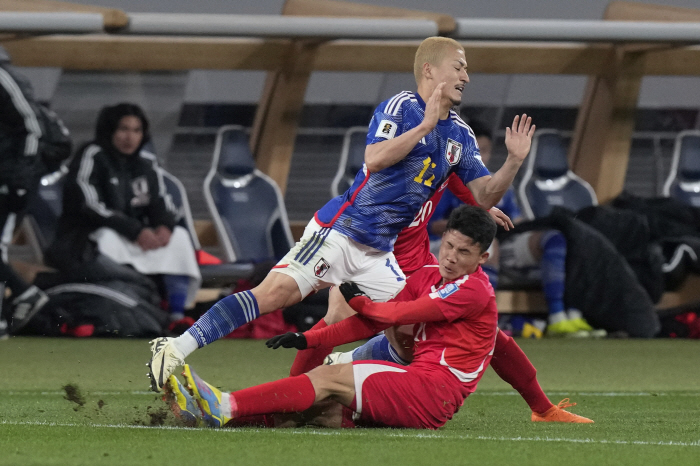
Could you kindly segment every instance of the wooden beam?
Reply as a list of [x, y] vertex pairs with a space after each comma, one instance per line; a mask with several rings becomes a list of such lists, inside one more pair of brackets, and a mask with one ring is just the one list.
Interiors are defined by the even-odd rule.
[[608, 4], [603, 17], [608, 20], [629, 21], [696, 22], [700, 21], [700, 10], [691, 8], [685, 8], [654, 4], [624, 1], [613, 1]]
[[139, 70], [146, 71], [169, 70], [213, 69], [275, 70], [279, 68], [289, 47], [289, 41], [245, 38], [218, 38], [151, 36], [116, 36], [104, 34], [78, 36], [66, 35], [47, 36], [0, 42], [6, 48], [16, 66], [43, 66], [58, 67], [69, 70]]
[[99, 13], [103, 15], [104, 21], [104, 25], [106, 29], [115, 29], [122, 28], [128, 25], [128, 15], [123, 11], [118, 9], [101, 7], [59, 1], [47, 0], [0, 0], [0, 11], [46, 12], [82, 12]]
[[[73, 70], [142, 70], [237, 69], [274, 71], [281, 67], [291, 41], [278, 39], [181, 37], [159, 36], [126, 36], [99, 34], [78, 36], [58, 35], [18, 39], [0, 38], [0, 42], [11, 55], [15, 65], [39, 67], [47, 66]], [[601, 73], [611, 48], [606, 45], [485, 42], [464, 42], [471, 72], [498, 73], [593, 74]], [[412, 72], [413, 58], [419, 41], [385, 41], [338, 40], [320, 44], [314, 66], [315, 71], [341, 71]], [[699, 67], [700, 47], [686, 50], [660, 52], [654, 60], [656, 72], [663, 72], [664, 53], [685, 54], [683, 62], [667, 64], [676, 73], [690, 74]]]
[[268, 73], [263, 94], [259, 102], [251, 134], [250, 144], [258, 168], [272, 178], [278, 185], [283, 193], [285, 192], [301, 111], [303, 107], [306, 89], [314, 64], [318, 48], [318, 42], [294, 41], [289, 46], [279, 71]]
[[441, 14], [432, 12], [391, 7], [385, 7], [360, 3], [332, 0], [287, 0], [283, 8], [282, 15], [337, 17], [358, 17], [387, 19], [391, 18], [418, 19], [426, 19], [434, 21], [438, 26], [439, 35], [446, 35], [456, 30], [456, 21], [451, 15]]

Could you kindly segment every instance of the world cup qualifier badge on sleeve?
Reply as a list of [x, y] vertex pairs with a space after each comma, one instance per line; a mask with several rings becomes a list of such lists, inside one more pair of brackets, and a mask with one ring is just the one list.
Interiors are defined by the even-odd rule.
[[375, 137], [380, 137], [386, 139], [391, 139], [395, 136], [397, 129], [397, 125], [395, 122], [388, 120], [382, 120], [379, 124], [375, 133]]
[[446, 159], [450, 165], [455, 165], [459, 162], [462, 152], [462, 144], [458, 142], [448, 138], [447, 141], [446, 153], [445, 154]]

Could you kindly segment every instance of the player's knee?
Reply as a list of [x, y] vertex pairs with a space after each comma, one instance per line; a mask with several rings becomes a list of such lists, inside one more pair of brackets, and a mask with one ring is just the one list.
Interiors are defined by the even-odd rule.
[[316, 401], [323, 400], [329, 398], [346, 398], [349, 392], [354, 391], [354, 382], [352, 370], [352, 364], [341, 364], [328, 366], [324, 365], [315, 368], [307, 374], [313, 386], [316, 393]]
[[270, 273], [260, 285], [251, 290], [257, 301], [259, 310], [261, 315], [271, 312], [280, 308], [289, 306], [298, 303], [302, 298], [297, 284], [292, 278], [286, 275], [275, 273]]

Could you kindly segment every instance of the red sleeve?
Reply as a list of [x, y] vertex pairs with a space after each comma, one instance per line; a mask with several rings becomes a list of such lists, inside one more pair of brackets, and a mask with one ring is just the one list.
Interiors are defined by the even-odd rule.
[[444, 317], [443, 318], [451, 322], [463, 317], [480, 313], [487, 305], [491, 297], [491, 293], [485, 288], [483, 284], [476, 279], [467, 279], [465, 282], [459, 285], [452, 283], [447, 284], [435, 292], [429, 294], [428, 296]]
[[319, 330], [311, 330], [304, 333], [307, 341], [308, 348], [325, 347], [333, 347], [371, 337], [383, 330], [390, 327], [390, 325], [383, 324], [358, 315], [354, 315], [339, 322]]
[[367, 297], [363, 296], [351, 299], [349, 303], [351, 307], [361, 315], [381, 323], [388, 324], [390, 326], [411, 324], [424, 322], [445, 320], [445, 317], [439, 308], [429, 296], [424, 296], [413, 301], [376, 303]]
[[470, 205], [479, 206], [468, 187], [464, 184], [457, 174], [453, 172], [450, 175], [448, 179], [448, 189], [459, 199], [466, 204]]

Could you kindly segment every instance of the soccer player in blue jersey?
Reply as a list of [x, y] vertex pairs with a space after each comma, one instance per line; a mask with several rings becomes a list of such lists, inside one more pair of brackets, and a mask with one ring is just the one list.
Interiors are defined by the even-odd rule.
[[[506, 129], [507, 160], [492, 176], [482, 162], [474, 134], [451, 108], [461, 102], [462, 94], [469, 79], [464, 49], [459, 43], [450, 38], [432, 37], [423, 41], [417, 50], [414, 65], [418, 92], [402, 92], [380, 104], [374, 112], [368, 132], [364, 166], [347, 192], [331, 200], [314, 215], [300, 240], [257, 287], [221, 299], [186, 332], [178, 338], [158, 338], [151, 342], [152, 359], [148, 365], [152, 389], [158, 392], [177, 366], [183, 365], [186, 356], [263, 314], [297, 303], [313, 291], [352, 280], [374, 301], [383, 302], [395, 297], [405, 285], [405, 278], [392, 253], [393, 246], [399, 232], [413, 221], [421, 207], [453, 172], [467, 185], [480, 205], [487, 209], [493, 207], [508, 189], [529, 151], [535, 127], [526, 115], [515, 117], [512, 126]], [[330, 307], [345, 305], [340, 293], [331, 293]]]

